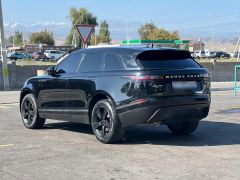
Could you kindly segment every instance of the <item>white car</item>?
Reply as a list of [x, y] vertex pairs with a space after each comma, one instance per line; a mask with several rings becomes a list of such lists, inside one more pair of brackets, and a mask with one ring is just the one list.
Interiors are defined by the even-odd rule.
[[206, 58], [207, 56], [205, 51], [203, 50], [197, 50], [199, 51], [194, 51], [195, 57], [199, 59], [202, 58]]
[[64, 53], [58, 50], [45, 50], [44, 54], [50, 59], [53, 60], [57, 59]]

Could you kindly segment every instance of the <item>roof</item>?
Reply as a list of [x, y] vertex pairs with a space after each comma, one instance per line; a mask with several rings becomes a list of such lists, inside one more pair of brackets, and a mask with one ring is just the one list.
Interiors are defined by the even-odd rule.
[[77, 50], [77, 52], [93, 52], [91, 53], [98, 52], [126, 52], [134, 54], [135, 53], [140, 53], [144, 51], [157, 50], [162, 50], [179, 51], [186, 51], [184, 50], [183, 50], [172, 48], [165, 47], [153, 48], [148, 47], [144, 46], [145, 47], [139, 46], [120, 46], [116, 47], [104, 47], [84, 49]]

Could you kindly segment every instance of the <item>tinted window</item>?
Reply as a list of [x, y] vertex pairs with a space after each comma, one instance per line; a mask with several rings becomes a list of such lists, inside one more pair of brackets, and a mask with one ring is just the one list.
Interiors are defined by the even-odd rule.
[[76, 69], [76, 68], [80, 61], [83, 55], [84, 54], [80, 54], [74, 53], [75, 54], [71, 54], [68, 56], [62, 61], [60, 63], [57, 67], [57, 73], [74, 73]]
[[200, 66], [192, 59], [190, 54], [188, 51], [174, 50], [151, 50], [147, 51], [144, 51], [137, 55], [137, 58], [143, 67], [149, 69], [178, 69], [195, 68], [199, 68]]
[[150, 60], [144, 61], [146, 60], [140, 60], [140, 62], [144, 68], [149, 69], [179, 69], [196, 68], [200, 68], [200, 67], [193, 59], [189, 58], [188, 59], [172, 60]]
[[99, 53], [86, 53], [81, 63], [79, 71], [82, 72], [88, 72], [101, 71], [103, 66], [103, 54]]
[[55, 54], [59, 54], [61, 52], [57, 51], [52, 51], [49, 53]]
[[105, 60], [105, 70], [122, 70], [124, 69], [120, 58], [119, 56], [111, 54], [106, 54], [104, 58]]

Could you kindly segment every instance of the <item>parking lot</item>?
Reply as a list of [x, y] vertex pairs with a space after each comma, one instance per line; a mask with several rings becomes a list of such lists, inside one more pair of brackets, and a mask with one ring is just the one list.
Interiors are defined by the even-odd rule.
[[237, 179], [240, 175], [239, 169], [240, 165], [240, 96], [234, 97], [232, 89], [224, 91], [212, 91], [212, 104], [209, 116], [201, 122], [199, 127], [196, 132], [188, 136], [176, 136], [170, 133], [166, 127], [138, 127], [127, 129], [126, 138], [121, 144], [107, 145], [99, 143], [95, 138], [89, 126], [51, 120], [47, 120], [44, 129], [38, 130], [30, 130], [25, 128], [22, 123], [20, 117], [18, 103], [19, 91], [0, 92], [0, 179], [91, 179], [168, 179], [172, 178], [177, 179]]

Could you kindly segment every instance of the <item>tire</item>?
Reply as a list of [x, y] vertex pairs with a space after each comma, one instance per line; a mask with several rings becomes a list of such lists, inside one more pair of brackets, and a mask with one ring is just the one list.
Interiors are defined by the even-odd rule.
[[91, 124], [93, 132], [98, 140], [103, 143], [108, 144], [114, 143], [120, 141], [124, 135], [124, 131], [122, 127], [119, 119], [115, 109], [112, 104], [110, 100], [106, 99], [97, 102], [94, 106], [91, 116]]
[[168, 125], [168, 127], [172, 133], [176, 134], [177, 135], [185, 135], [189, 134], [193, 132], [197, 129], [199, 122], [200, 121], [189, 121], [185, 122], [176, 124], [172, 124]]
[[24, 126], [29, 129], [39, 129], [43, 127], [45, 122], [45, 119], [39, 117], [38, 111], [35, 98], [32, 94], [27, 94], [23, 99], [21, 105], [21, 116]]
[[53, 56], [52, 55], [51, 60], [55, 60], [55, 57]]

